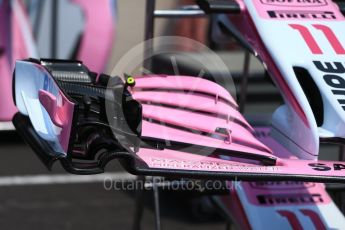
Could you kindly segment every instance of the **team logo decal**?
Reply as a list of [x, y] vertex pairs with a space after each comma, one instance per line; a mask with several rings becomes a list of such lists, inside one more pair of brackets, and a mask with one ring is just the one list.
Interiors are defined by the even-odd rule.
[[260, 17], [265, 19], [282, 20], [310, 20], [333, 21], [343, 20], [345, 19], [335, 4], [333, 4], [331, 0], [251, 0], [255, 7]]
[[308, 164], [313, 170], [320, 171], [333, 171], [331, 170], [337, 171], [344, 170], [345, 168], [345, 164], [335, 163], [327, 165], [328, 164], [322, 163], [310, 163]]
[[267, 12], [270, 18], [273, 19], [310, 19], [314, 20], [319, 19], [328, 20], [332, 20], [337, 19], [337, 18], [334, 12], [328, 11], [300, 11], [282, 10], [268, 10]]
[[258, 189], [263, 190], [267, 189], [270, 190], [278, 190], [297, 189], [304, 189], [312, 187], [316, 186], [315, 185], [315, 183], [310, 182], [290, 181], [259, 181], [257, 182], [250, 182], [250, 186], [254, 189]]
[[324, 203], [324, 201], [321, 195], [321, 194], [300, 193], [293, 194], [288, 193], [284, 194], [273, 194], [257, 195], [257, 199], [260, 205], [268, 205], [297, 204], [301, 204], [320, 203]]
[[289, 7], [316, 7], [328, 5], [326, 0], [261, 0], [262, 3], [268, 5], [282, 6]]

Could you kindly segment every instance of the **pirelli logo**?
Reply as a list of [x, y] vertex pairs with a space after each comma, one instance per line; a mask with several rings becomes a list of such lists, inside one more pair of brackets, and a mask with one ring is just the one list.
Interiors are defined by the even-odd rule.
[[262, 4], [278, 6], [287, 7], [315, 7], [328, 5], [326, 0], [261, 0], [261, 2]]
[[302, 204], [319, 203], [323, 203], [324, 201], [321, 195], [319, 194], [269, 194], [265, 195], [257, 195], [257, 199], [260, 204], [263, 205], [293, 204]]
[[275, 19], [321, 19], [328, 20], [326, 19], [332, 20], [337, 19], [336, 14], [335, 16], [334, 12], [328, 11], [293, 11], [281, 10], [273, 11], [275, 10], [273, 10], [267, 11], [267, 12], [270, 18]]

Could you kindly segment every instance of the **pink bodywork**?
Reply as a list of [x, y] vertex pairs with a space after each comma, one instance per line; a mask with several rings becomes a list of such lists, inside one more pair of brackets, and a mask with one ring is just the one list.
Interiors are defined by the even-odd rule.
[[[131, 90], [133, 97], [143, 104], [143, 111], [142, 136], [147, 137], [186, 143], [192, 145], [205, 146], [274, 157], [278, 158], [275, 166], [264, 166], [248, 161], [240, 161], [236, 158], [224, 156], [217, 157], [216, 153], [205, 156], [184, 151], [177, 151], [168, 149], [160, 150], [141, 148], [136, 154], [152, 169], [213, 172], [248, 173], [270, 175], [278, 174], [295, 176], [297, 174], [315, 176], [334, 176], [345, 177], [345, 170], [333, 170], [335, 164], [345, 167], [341, 162], [300, 160], [267, 134], [258, 140], [253, 134], [253, 129], [237, 110], [237, 105], [229, 93], [219, 85], [209, 81], [195, 77], [179, 76], [155, 75], [151, 76], [136, 77], [136, 85]], [[240, 193], [248, 199], [251, 204], [261, 207], [256, 198], [262, 194], [266, 197], [279, 196], [282, 192], [287, 196], [296, 196], [301, 193], [308, 197], [308, 194], [319, 194], [309, 205], [320, 206], [331, 204], [332, 200], [327, 193], [323, 184], [313, 183], [288, 184], [284, 187], [279, 184], [267, 186], [265, 183], [243, 182], [241, 191], [232, 190], [230, 194], [221, 198], [224, 205], [237, 220], [242, 229], [251, 229], [251, 225], [247, 219], [246, 208], [239, 197]], [[210, 134], [218, 127], [222, 127], [231, 130], [232, 142], [228, 142], [208, 135], [201, 135], [197, 132], [190, 132], [185, 129], [204, 132]], [[254, 131], [261, 133], [270, 133], [270, 128], [259, 128]], [[331, 170], [315, 170], [315, 163], [329, 168]], [[317, 226], [323, 226], [322, 217], [315, 216]], [[276, 204], [266, 204], [267, 207], [276, 208]], [[305, 215], [321, 215], [318, 213], [312, 212]], [[288, 203], [281, 207], [288, 206], [294, 204]], [[290, 212], [280, 214], [292, 214]]]
[[[131, 90], [134, 98], [143, 104], [143, 113], [142, 136], [147, 137], [196, 145], [261, 155], [278, 158], [275, 166], [264, 166], [251, 162], [240, 162], [236, 159], [219, 159], [202, 156], [181, 151], [167, 150], [156, 150], [141, 148], [137, 154], [152, 168], [190, 170], [201, 170], [213, 172], [221, 172], [225, 171], [241, 173], [253, 173], [294, 175], [301, 174], [320, 176], [345, 176], [345, 171], [323, 170], [315, 170], [313, 166], [308, 164], [318, 163], [328, 167], [333, 167], [333, 164], [342, 164], [342, 162], [315, 161], [298, 159], [285, 148], [271, 138], [266, 141], [267, 146], [255, 138], [252, 132], [253, 128], [247, 128], [248, 124], [240, 113], [236, 112], [237, 104], [233, 105], [234, 100], [228, 92], [218, 84], [196, 77], [180, 76], [152, 75], [154, 76], [137, 77], [135, 86]], [[231, 141], [220, 138], [214, 138], [216, 128], [226, 128], [229, 132]], [[220, 98], [226, 103], [219, 106]], [[235, 122], [234, 117], [240, 120], [242, 124]], [[274, 148], [274, 153], [267, 145]], [[220, 116], [225, 114], [228, 116]]]
[[300, 175], [327, 176], [332, 176], [345, 177], [345, 171], [338, 171], [332, 170], [334, 164], [344, 165], [344, 162], [330, 161], [318, 161], [318, 163], [331, 168], [329, 171], [316, 171], [310, 166], [308, 164], [317, 162], [306, 160], [287, 160], [289, 159], [280, 160], [279, 165], [273, 166], [261, 166], [256, 164], [242, 163], [232, 160], [225, 160], [212, 158], [189, 153], [181, 153], [180, 151], [166, 150], [168, 149], [163, 150], [141, 149], [138, 154], [150, 168], [171, 169], [188, 170], [197, 171], [199, 170], [213, 172], [222, 172], [245, 173], [258, 173], [266, 175], [281, 174], [294, 176], [300, 174]]
[[70, 137], [72, 126], [73, 117], [74, 111], [74, 103], [68, 100], [66, 96], [59, 89], [59, 93], [61, 98], [61, 106], [58, 105], [56, 97], [50, 93], [44, 90], [39, 90], [38, 95], [39, 93], [39, 100], [42, 105], [46, 110], [50, 117], [52, 121], [57, 127], [61, 128], [61, 132], [58, 138], [62, 148], [67, 154], [68, 150]]
[[[140, 77], [136, 78], [136, 84], [132, 91], [134, 98], [143, 104], [143, 123], [142, 136], [187, 143], [191, 144], [244, 152], [262, 155], [271, 156], [271, 150], [255, 139], [252, 133], [253, 130], [243, 117], [237, 110], [237, 104], [228, 92], [222, 87], [212, 82], [199, 78], [184, 76], [172, 76], [160, 75], [162, 76]], [[211, 135], [216, 135], [216, 128], [223, 128], [227, 129], [231, 140], [218, 139], [210, 136]], [[202, 135], [194, 132], [186, 132], [183, 128], [206, 133], [210, 135]], [[148, 122], [147, 119], [152, 119], [163, 124], [169, 124], [169, 126]], [[171, 126], [183, 127], [179, 129]], [[240, 122], [238, 124], [234, 119]]]
[[[279, 211], [279, 209], [284, 210], [284, 206], [290, 206], [297, 205], [292, 203], [282, 204], [263, 204], [258, 203], [258, 196], [263, 195], [267, 197], [282, 194], [286, 197], [293, 197], [300, 194], [318, 194], [318, 199], [322, 200], [322, 202], [315, 200], [309, 204], [303, 203], [302, 207], [307, 207], [316, 210], [333, 202], [332, 201], [325, 189], [324, 184], [316, 183], [308, 183], [271, 182], [260, 181], [258, 182], [243, 182], [240, 190], [232, 190], [228, 196], [223, 196], [220, 198], [223, 204], [242, 229], [251, 229], [257, 226], [251, 226], [249, 221], [248, 212], [251, 207], [247, 205], [239, 197], [246, 199], [253, 205], [263, 209], [263, 212], [269, 208], [280, 212], [281, 216], [293, 221], [285, 222], [295, 229], [303, 229], [304, 223], [300, 224], [298, 219], [294, 219], [296, 214], [289, 212]], [[245, 4], [242, 0], [237, 0], [241, 7], [242, 11], [241, 16], [229, 16], [231, 20], [242, 33], [245, 38], [252, 46], [266, 66], [280, 88], [283, 95], [286, 100], [299, 115], [307, 125], [306, 117], [301, 107], [296, 100], [284, 79], [266, 48], [257, 32], [253, 22], [247, 11]], [[295, 173], [310, 173], [313, 175], [324, 175], [344, 177], [345, 173], [340, 170], [316, 171], [311, 169], [308, 165], [310, 163], [300, 160], [268, 135], [258, 139], [273, 150], [275, 156], [279, 157], [280, 167], [290, 165], [290, 169], [280, 170], [277, 172], [264, 172], [267, 173], [282, 173], [286, 174]], [[277, 4], [267, 0], [254, 0], [255, 6], [257, 11], [262, 18], [269, 19], [268, 14], [268, 10], [280, 10], [284, 4], [286, 10], [299, 10], [303, 9], [303, 1], [295, 1], [296, 5], [289, 3], [281, 3], [285, 1], [276, 1]], [[338, 7], [332, 2], [327, 0], [322, 0], [307, 4], [311, 10], [310, 4], [314, 4], [312, 9], [317, 11], [321, 9], [324, 11], [329, 10], [335, 13], [335, 17], [339, 20], [344, 20], [343, 15], [337, 10], [333, 10]], [[324, 222], [326, 217], [320, 212], [316, 212], [306, 213], [304, 209], [303, 214], [310, 217], [316, 229], [326, 229]], [[330, 168], [336, 164], [343, 165], [343, 162], [317, 162]], [[271, 128], [257, 128], [256, 132], [263, 132], [269, 134]], [[276, 220], [271, 215], [271, 222]], [[259, 220], [261, 212], [257, 212]], [[336, 213], [340, 210], [332, 210]], [[268, 168], [263, 171], [268, 171]]]

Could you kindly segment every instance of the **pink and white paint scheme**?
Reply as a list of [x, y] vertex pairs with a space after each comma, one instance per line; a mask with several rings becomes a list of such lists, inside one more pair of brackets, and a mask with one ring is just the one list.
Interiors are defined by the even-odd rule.
[[[245, 16], [249, 27], [252, 24], [251, 30], [256, 31], [251, 36], [260, 45], [254, 48], [258, 55], [266, 65], [268, 71], [280, 89], [286, 103], [277, 110], [273, 116], [274, 137], [291, 151], [303, 159], [317, 159], [320, 139], [328, 140], [343, 139], [345, 135], [345, 111], [342, 106], [343, 98], [341, 80], [344, 74], [342, 62], [345, 54], [344, 44], [345, 36], [343, 32], [345, 28], [345, 19], [339, 10], [337, 5], [330, 0], [314, 1], [279, 1], [257, 0], [240, 1], [243, 7], [243, 18]], [[318, 110], [313, 112], [313, 108], [297, 78], [294, 69], [296, 67], [302, 68], [308, 72], [315, 83], [321, 96], [321, 106]], [[323, 113], [323, 118], [318, 126], [315, 113]]]
[[[307, 165], [316, 163], [320, 166], [330, 166], [337, 164], [344, 166], [341, 162], [333, 162], [305, 160], [300, 159], [270, 136], [271, 129], [266, 127], [252, 128], [244, 118], [237, 110], [237, 105], [229, 93], [222, 87], [212, 82], [199, 78], [184, 76], [153, 75], [136, 77], [136, 85], [131, 90], [133, 97], [143, 105], [143, 116], [142, 135], [143, 139], [148, 138], [165, 140], [168, 142], [188, 143], [191, 147], [202, 146], [199, 150], [189, 153], [187, 145], [184, 150], [172, 150], [167, 148], [163, 150], [154, 150], [150, 148], [141, 148], [137, 154], [151, 169], [194, 171], [251, 173], [271, 175], [282, 174], [293, 177], [298, 173], [319, 176], [334, 176], [335, 170], [316, 171]], [[327, 193], [323, 184], [314, 183], [277, 181], [273, 182], [265, 182], [259, 179], [261, 182], [241, 182], [236, 190], [232, 190], [230, 195], [219, 198], [240, 229], [303, 229], [340, 229], [345, 223], [345, 219]], [[230, 156], [226, 154], [217, 155], [218, 149], [275, 157], [279, 160], [273, 166], [265, 166], [255, 163], [250, 160], [241, 160], [236, 156]], [[229, 130], [228, 137], [219, 135], [215, 130], [221, 127]], [[211, 147], [215, 153], [205, 151], [205, 147]], [[340, 170], [336, 174], [344, 178], [345, 174]]]
[[[269, 147], [277, 154], [286, 159], [317, 159], [320, 138], [324, 139], [337, 137], [344, 138], [344, 108], [341, 104], [343, 75], [342, 62], [345, 52], [343, 46], [345, 39], [344, 33], [345, 25], [344, 18], [335, 4], [330, 0], [313, 1], [237, 0], [242, 8], [242, 19], [237, 21], [236, 25], [240, 28], [246, 23], [252, 31], [242, 31], [244, 35], [253, 46], [258, 55], [264, 63], [276, 84], [280, 88], [286, 103], [277, 110], [273, 117], [272, 128], [256, 128], [257, 138]], [[230, 197], [224, 196], [219, 198], [226, 209], [241, 229], [343, 229], [345, 225], [345, 218], [328, 195], [323, 184], [312, 183], [276, 181], [277, 182], [245, 182], [236, 190], [231, 191]], [[301, 67], [307, 70], [319, 89], [322, 99], [324, 117], [322, 125], [318, 125], [311, 107], [296, 77], [293, 67]]]
[[[237, 110], [238, 105], [234, 101], [231, 95], [223, 88], [217, 84], [201, 78], [184, 76], [150, 75], [136, 77], [136, 85], [130, 90], [134, 98], [141, 103], [143, 107], [142, 138], [154, 139], [163, 142], [174, 142], [178, 145], [187, 147], [176, 150], [167, 148], [161, 149], [155, 149], [142, 147], [136, 154], [151, 168], [183, 170], [188, 171], [202, 171], [216, 173], [233, 173], [239, 176], [244, 175], [257, 179], [278, 178], [282, 180], [294, 177], [303, 180], [312, 180], [317, 178], [340, 180], [345, 177], [344, 162], [300, 159], [295, 153], [293, 158], [290, 150], [271, 137], [272, 147], [266, 145], [255, 138], [252, 128], [241, 114]], [[191, 150], [195, 145], [197, 150]]]
[[[274, 113], [271, 128], [259, 128], [255, 131], [266, 134], [259, 136], [259, 140], [269, 148], [268, 152], [260, 148], [261, 154], [274, 156], [278, 158], [277, 164], [273, 166], [264, 166], [239, 163], [238, 159], [222, 156], [217, 160], [208, 157], [171, 150], [157, 151], [141, 149], [138, 154], [149, 167], [155, 168], [197, 171], [204, 170], [212, 172], [228, 171], [232, 172], [295, 175], [299, 173], [316, 175], [344, 177], [342, 162], [326, 162], [316, 161], [319, 151], [320, 138], [327, 140], [340, 140], [345, 137], [343, 97], [345, 96], [345, 81], [343, 77], [345, 70], [342, 61], [345, 50], [342, 45], [345, 38], [343, 31], [345, 30], [344, 18], [335, 4], [330, 0], [310, 1], [239, 0], [242, 10], [242, 15], [230, 16], [230, 20], [238, 27], [264, 64], [276, 84], [280, 88], [286, 103]], [[295, 182], [243, 182], [239, 189], [222, 198], [223, 203], [242, 229], [343, 229], [345, 218], [330, 198], [323, 184]], [[199, 118], [197, 124], [186, 111], [176, 113], [171, 109], [151, 108], [163, 103], [175, 107], [179, 107], [178, 96], [170, 92], [150, 92], [150, 96], [144, 97], [148, 90], [140, 91], [143, 84], [139, 81], [138, 85], [139, 91], [133, 90], [134, 97], [140, 101], [144, 101], [143, 115], [149, 119], [143, 123], [143, 136], [172, 140], [207, 146], [225, 148], [231, 150], [243, 151], [246, 144], [242, 142], [238, 147], [235, 140], [230, 147], [220, 140], [214, 141], [212, 137], [199, 136], [157, 124], [150, 124], [148, 120], [153, 119], [160, 122], [210, 133], [218, 126], [229, 128], [236, 140], [239, 135], [250, 142], [253, 137], [237, 126], [229, 125], [226, 120], [213, 125], [216, 119]], [[294, 67], [302, 68], [309, 73], [321, 94], [323, 108], [319, 111], [313, 111], [304, 90], [297, 79]], [[230, 106], [212, 112], [219, 115], [221, 111], [228, 111], [231, 116], [239, 117]], [[205, 102], [205, 97], [199, 100], [195, 98], [191, 101], [182, 103], [184, 107], [194, 104], [199, 105], [201, 101]], [[246, 152], [257, 153], [259, 145], [250, 145]], [[323, 120], [319, 125], [315, 117], [315, 112], [323, 113]], [[174, 92], [179, 80], [172, 84], [167, 87]], [[202, 91], [201, 87], [194, 87], [192, 91]], [[214, 102], [218, 96], [214, 90]], [[192, 93], [188, 97], [197, 97]]]
[[[281, 91], [285, 102], [273, 115], [271, 127], [259, 127], [254, 129], [237, 110], [237, 104], [231, 95], [218, 84], [196, 77], [156, 75], [138, 76], [134, 87], [130, 87], [131, 95], [143, 105], [142, 139], [158, 141], [165, 144], [163, 148], [155, 148], [151, 146], [141, 147], [133, 158], [140, 161], [139, 167], [150, 169], [163, 175], [198, 175], [228, 178], [250, 179], [260, 181], [275, 179], [280, 182], [243, 182], [238, 189], [231, 192], [231, 197], [222, 198], [224, 204], [242, 229], [344, 229], [345, 219], [326, 192], [323, 184], [299, 182], [282, 182], [295, 179], [301, 181], [345, 181], [345, 166], [344, 162], [318, 160], [320, 139], [341, 142], [345, 139], [344, 100], [345, 91], [344, 68], [342, 61], [345, 50], [342, 45], [345, 40], [345, 22], [336, 5], [329, 0], [308, 1], [290, 0], [237, 0], [243, 10], [241, 14], [228, 17], [241, 32], [266, 67], [272, 78]], [[28, 107], [27, 97], [43, 117], [30, 116], [36, 131], [41, 129], [40, 124], [46, 122], [50, 123], [45, 127], [54, 127], [54, 131], [61, 131], [61, 120], [54, 114], [57, 95], [41, 87], [35, 89], [32, 83], [34, 89], [26, 90], [35, 94], [29, 97], [16, 89], [17, 104], [23, 114], [37, 113]], [[311, 76], [321, 96], [322, 109], [315, 110], [296, 76], [295, 67], [301, 68]], [[169, 148], [171, 143], [178, 145], [177, 149]], [[46, 137], [44, 132], [39, 135], [47, 140], [50, 136]], [[321, 123], [317, 113], [323, 113]], [[26, 65], [22, 69], [24, 77]], [[60, 143], [61, 139], [51, 141]], [[18, 88], [25, 89], [25, 84]]]
[[[311, 229], [342, 229], [345, 225], [345, 219], [343, 215], [326, 191], [325, 185], [320, 183], [308, 182], [286, 181], [257, 181], [255, 182], [241, 182], [236, 189], [231, 190], [229, 195], [217, 197], [222, 205], [236, 225], [241, 229], [292, 229], [296, 230]], [[281, 154], [281, 157], [292, 159], [296, 159], [296, 156], [290, 153], [282, 146], [270, 137], [271, 128], [263, 127], [256, 127], [255, 132], [260, 141]]]

